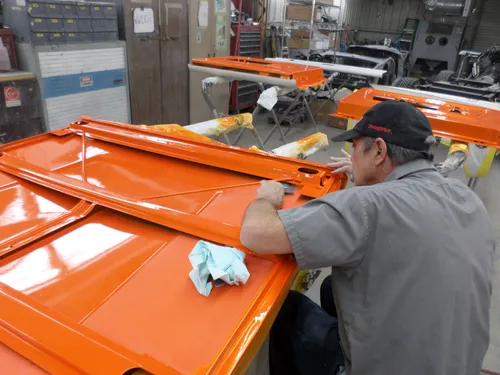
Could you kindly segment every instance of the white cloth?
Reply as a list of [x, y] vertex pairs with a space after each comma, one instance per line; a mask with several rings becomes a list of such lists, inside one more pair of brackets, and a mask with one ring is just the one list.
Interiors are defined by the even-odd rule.
[[208, 296], [212, 289], [213, 283], [208, 281], [211, 276], [216, 286], [220, 286], [216, 281], [222, 281], [227, 284], [232, 285], [246, 284], [250, 275], [244, 263], [245, 253], [232, 247], [219, 246], [205, 241], [199, 241], [195, 246], [189, 255], [189, 259], [193, 268], [190, 272], [189, 276], [196, 288], [198, 292], [204, 296]]

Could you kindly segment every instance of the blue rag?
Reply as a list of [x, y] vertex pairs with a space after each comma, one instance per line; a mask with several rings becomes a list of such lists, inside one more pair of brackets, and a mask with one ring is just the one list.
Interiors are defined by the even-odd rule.
[[189, 255], [189, 259], [193, 268], [190, 272], [189, 276], [199, 293], [205, 296], [209, 295], [213, 287], [212, 282], [207, 281], [211, 275], [216, 285], [218, 286], [216, 281], [221, 280], [230, 285], [238, 285], [241, 283], [245, 284], [250, 276], [250, 275], [244, 263], [245, 253], [231, 247], [220, 246], [204, 241], [199, 241], [195, 246]]

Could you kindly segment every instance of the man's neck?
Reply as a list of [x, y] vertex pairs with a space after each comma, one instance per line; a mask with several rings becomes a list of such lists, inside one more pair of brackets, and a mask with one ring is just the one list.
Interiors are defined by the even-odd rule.
[[380, 166], [378, 171], [377, 172], [374, 176], [373, 181], [374, 179], [373, 184], [376, 184], [384, 182], [387, 178], [398, 166], [399, 165], [397, 165], [391, 161], [387, 161], [382, 165]]

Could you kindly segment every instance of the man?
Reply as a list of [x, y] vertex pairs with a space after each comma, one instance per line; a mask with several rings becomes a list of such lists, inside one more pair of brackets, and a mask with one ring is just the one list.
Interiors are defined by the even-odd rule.
[[[442, 177], [431, 164], [430, 145], [435, 142], [429, 122], [422, 112], [407, 103], [385, 101], [371, 108], [352, 130], [335, 137], [332, 141], [352, 141], [354, 149], [352, 159], [337, 160], [350, 174], [356, 186], [311, 201], [301, 207], [278, 211], [283, 201], [283, 187], [277, 182], [263, 183], [257, 194], [257, 198], [247, 209], [241, 228], [241, 242], [250, 249], [261, 254], [294, 254], [301, 269], [332, 267], [332, 275], [322, 286], [322, 308], [298, 293], [290, 293], [271, 331], [270, 354], [271, 371], [273, 375], [309, 374], [314, 375], [335, 374], [342, 360], [341, 349], [345, 359], [346, 373], [352, 375], [478, 375], [489, 341], [489, 316], [493, 254], [495, 241], [490, 219], [482, 202], [474, 193], [459, 181]], [[333, 293], [324, 293], [331, 283]]]

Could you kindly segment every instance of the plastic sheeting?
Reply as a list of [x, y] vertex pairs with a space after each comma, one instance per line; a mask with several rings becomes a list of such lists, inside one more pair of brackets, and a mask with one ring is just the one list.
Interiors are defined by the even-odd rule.
[[253, 121], [252, 115], [248, 113], [242, 114], [215, 119], [202, 122], [195, 124], [185, 126], [184, 128], [199, 134], [206, 136], [218, 136], [224, 133], [228, 133], [238, 128], [245, 128], [253, 130], [252, 119]]
[[293, 91], [293, 89], [287, 88], [283, 88], [276, 86], [267, 89], [261, 93], [257, 102], [258, 104], [270, 112], [272, 110], [277, 102], [280, 95], [285, 95]]
[[[293, 158], [304, 159], [319, 151], [327, 148], [329, 144], [327, 135], [323, 133], [319, 132], [306, 137], [297, 141], [291, 142], [272, 150], [270, 153], [278, 156], [289, 157]], [[255, 146], [252, 146], [250, 149], [254, 151], [261, 152], [266, 152], [261, 150]]]
[[437, 169], [440, 173], [442, 175], [446, 177], [452, 172], [458, 169], [465, 161], [469, 153], [469, 147], [467, 143], [462, 142], [452, 141], [451, 143], [449, 152], [447, 158], [443, 162], [436, 165]]
[[344, 73], [347, 74], [355, 74], [369, 77], [378, 78], [382, 78], [386, 72], [386, 70], [358, 67], [346, 65], [325, 63], [283, 58], [266, 58], [266, 60], [270, 60], [282, 62], [287, 62], [296, 64], [301, 65], [306, 65], [318, 67], [322, 68], [324, 71]]
[[140, 126], [151, 130], [152, 129], [185, 137], [192, 139], [214, 142], [213, 140], [207, 137], [217, 137], [224, 133], [228, 133], [239, 128], [244, 128], [254, 130], [254, 126], [252, 124], [253, 119], [252, 115], [248, 113], [214, 119], [190, 125], [182, 126], [175, 124], [161, 124], [149, 126], [145, 125]]
[[282, 79], [278, 78], [270, 77], [254, 74], [239, 72], [228, 70], [221, 69], [211, 68], [189, 64], [188, 66], [189, 70], [196, 72], [206, 73], [215, 76], [227, 78], [234, 80], [244, 80], [254, 82], [258, 82], [277, 86], [293, 88], [298, 88], [295, 80]]

